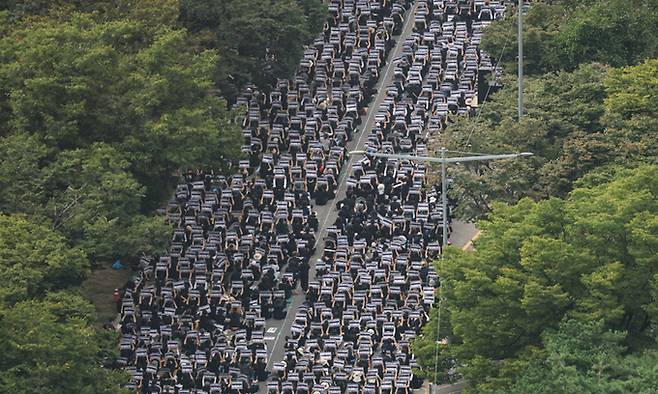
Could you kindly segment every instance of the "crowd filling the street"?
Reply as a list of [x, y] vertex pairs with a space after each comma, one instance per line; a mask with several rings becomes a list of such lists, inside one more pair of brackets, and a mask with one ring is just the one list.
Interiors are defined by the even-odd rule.
[[[324, 31], [306, 48], [293, 79], [280, 79], [267, 93], [249, 84], [236, 102], [245, 141], [243, 155], [231, 177], [200, 169], [187, 171], [167, 207], [167, 217], [174, 229], [168, 255], [142, 257], [137, 277], [116, 292], [121, 333], [119, 366], [131, 372], [130, 389], [144, 393], [246, 393], [260, 390], [272, 394], [408, 393], [422, 385], [410, 344], [427, 321], [439, 279], [431, 264], [442, 252], [442, 223], [445, 213], [440, 206], [441, 186], [428, 182], [429, 165], [407, 160], [348, 156], [349, 143], [363, 136], [363, 151], [432, 156], [429, 142], [460, 116], [473, 116], [478, 106], [478, 83], [484, 75], [497, 73], [488, 54], [478, 48], [484, 28], [495, 19], [503, 17], [511, 0], [330, 0]], [[266, 329], [268, 319], [291, 319], [291, 331], [283, 333], [284, 358], [270, 360]], [[325, 224], [316, 207], [329, 204], [337, 213], [337, 220]], [[305, 298], [299, 309], [289, 310], [289, 300], [297, 295]], [[390, 81], [379, 74], [387, 64], [394, 68]], [[374, 116], [374, 127], [362, 128], [365, 116]], [[384, 98], [376, 109], [369, 107], [376, 95]], [[391, 56], [396, 45], [401, 45], [401, 56]], [[407, 23], [413, 24], [410, 34], [401, 34]]]

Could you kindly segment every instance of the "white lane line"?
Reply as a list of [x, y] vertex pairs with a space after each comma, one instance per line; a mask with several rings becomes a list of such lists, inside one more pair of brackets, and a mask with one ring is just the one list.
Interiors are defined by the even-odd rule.
[[[404, 41], [411, 32], [414, 18], [413, 17], [417, 10], [418, 6], [417, 0], [408, 13], [409, 18], [404, 22], [403, 27], [393, 50], [389, 55], [388, 62], [385, 67], [383, 78], [379, 80], [377, 93], [372, 103], [372, 111], [369, 109], [358, 140], [355, 146], [357, 149], [363, 142], [363, 138], [371, 128], [367, 125], [373, 123], [376, 112], [386, 95], [386, 87], [390, 79], [390, 74], [393, 69], [393, 61], [402, 50]], [[274, 344], [269, 352], [268, 362], [266, 368], [269, 369], [273, 361], [273, 355], [282, 334], [289, 331], [295, 315], [287, 317], [277, 335]], [[342, 189], [346, 189], [346, 181], [354, 158], [350, 156], [347, 166], [347, 170], [342, 173], [338, 180], [339, 186], [336, 192], [336, 198], [331, 200], [332, 203], [338, 199], [341, 194], [343, 194]], [[332, 213], [332, 205], [326, 205], [326, 215], [324, 219], [314, 246], [316, 248], [326, 230], [326, 225]], [[290, 306], [299, 307], [294, 304]], [[290, 320], [290, 327], [287, 327]], [[292, 309], [287, 312], [291, 313]]]
[[[396, 44], [394, 50], [390, 53], [384, 76], [380, 83], [376, 98], [373, 101], [372, 110], [369, 109], [359, 138], [356, 145], [357, 151], [361, 147], [363, 138], [368, 134], [372, 127], [369, 127], [369, 124], [373, 123], [375, 117], [381, 104], [386, 95], [385, 89], [390, 79], [389, 75], [394, 69], [393, 64], [394, 59], [398, 58], [397, 54], [402, 51], [404, 41], [411, 31], [410, 26], [418, 7], [418, 2], [416, 1], [409, 13], [409, 18], [403, 26], [403, 29], [398, 37], [399, 40]], [[344, 178], [347, 177], [354, 158], [353, 156], [349, 156], [346, 173], [344, 174]], [[347, 184], [344, 179], [340, 184], [336, 194], [338, 197], [342, 188], [346, 188]]]
[[[409, 18], [404, 22], [402, 31], [398, 37], [398, 41], [394, 49], [389, 55], [383, 78], [379, 82], [378, 90], [372, 104], [367, 111], [367, 114], [354, 150], [359, 150], [362, 146], [364, 137], [369, 134], [376, 115], [381, 104], [386, 96], [385, 88], [390, 80], [390, 74], [394, 69], [394, 59], [399, 58], [398, 54], [402, 51], [404, 41], [411, 32], [413, 19], [418, 7], [418, 2], [416, 1], [408, 14]], [[349, 156], [346, 168], [339, 178], [339, 186], [336, 192], [336, 197], [332, 202], [338, 200], [343, 195], [343, 191], [347, 186], [346, 180], [353, 164], [354, 156]], [[321, 235], [325, 231], [327, 222], [331, 215], [331, 209], [329, 209], [321, 227], [318, 235]], [[316, 240], [314, 247], [316, 248], [318, 243], [323, 237], [319, 236]]]

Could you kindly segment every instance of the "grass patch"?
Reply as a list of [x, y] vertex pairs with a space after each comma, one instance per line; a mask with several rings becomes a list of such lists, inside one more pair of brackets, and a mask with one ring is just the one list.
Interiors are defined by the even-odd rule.
[[103, 264], [98, 268], [94, 269], [88, 279], [84, 281], [81, 287], [82, 294], [94, 305], [96, 312], [96, 325], [100, 327], [109, 320], [115, 318], [117, 313], [116, 305], [113, 300], [113, 289], [122, 287], [133, 275], [133, 271], [128, 268], [117, 270], [112, 269], [109, 263]]

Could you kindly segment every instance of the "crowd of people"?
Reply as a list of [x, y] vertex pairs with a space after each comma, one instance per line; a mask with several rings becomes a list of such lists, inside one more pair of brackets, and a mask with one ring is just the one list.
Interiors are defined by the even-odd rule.
[[[280, 81], [267, 93], [249, 85], [235, 106], [246, 109], [243, 126], [245, 160], [240, 161], [238, 174], [228, 177], [201, 170], [187, 172], [166, 212], [174, 230], [168, 255], [142, 258], [138, 277], [126, 286], [119, 305], [121, 338], [119, 364], [131, 373], [129, 388], [144, 393], [254, 393], [261, 381], [270, 393], [337, 393], [406, 392], [418, 386], [410, 344], [428, 318], [438, 280], [429, 263], [441, 252], [440, 225], [444, 214], [437, 203], [439, 191], [426, 182], [427, 168], [421, 163], [363, 157], [346, 170], [348, 143], [356, 132], [366, 105], [370, 102], [383, 64], [394, 61], [395, 76], [376, 115], [376, 126], [368, 132], [367, 150], [427, 154], [427, 135], [440, 132], [454, 116], [470, 113], [477, 104], [477, 71], [492, 67], [490, 59], [477, 49], [483, 26], [506, 11], [504, 0], [331, 0], [325, 30], [306, 49], [293, 79]], [[269, 354], [265, 337], [266, 318], [283, 319], [294, 312], [294, 325], [286, 340], [284, 360], [276, 360], [268, 371]], [[335, 202], [340, 171], [349, 171], [346, 195], [337, 202], [338, 218], [318, 241], [319, 220], [312, 206]], [[393, 60], [389, 55], [406, 17], [414, 17], [414, 32], [404, 42], [403, 56]], [[295, 312], [286, 311], [287, 301], [300, 287], [307, 301]]]
[[[428, 185], [426, 178], [428, 169], [424, 163], [405, 160], [371, 158], [366, 155], [352, 166], [345, 197], [337, 202], [338, 217], [325, 238], [321, 260], [315, 264], [316, 279], [310, 283], [305, 302], [296, 313], [291, 333], [287, 338], [285, 359], [275, 364], [267, 385], [269, 394], [310, 392], [339, 394], [382, 393], [407, 393], [423, 384], [412, 372], [416, 365], [410, 344], [427, 321], [438, 279], [429, 264], [441, 252], [443, 211], [437, 201], [440, 196], [439, 185]], [[376, 124], [368, 136], [366, 151], [428, 156], [428, 138], [444, 129], [454, 116], [471, 114], [477, 104], [478, 72], [492, 70], [491, 58], [477, 49], [484, 27], [505, 12], [505, 4], [501, 2], [419, 0], [414, 16], [414, 32], [403, 42], [403, 55], [394, 60], [394, 79], [385, 87], [386, 95], [375, 116]]]

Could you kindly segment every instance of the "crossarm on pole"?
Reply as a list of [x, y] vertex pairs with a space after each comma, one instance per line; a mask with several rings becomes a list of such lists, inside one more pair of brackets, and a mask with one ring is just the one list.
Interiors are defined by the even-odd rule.
[[420, 161], [430, 162], [447, 163], [474, 161], [495, 160], [511, 158], [532, 156], [534, 153], [526, 152], [509, 154], [491, 155], [469, 156], [443, 158], [439, 157], [417, 156], [410, 155], [388, 154], [375, 152], [359, 151], [352, 151], [348, 154], [353, 155], [363, 154], [374, 157], [390, 158], [403, 160]]

